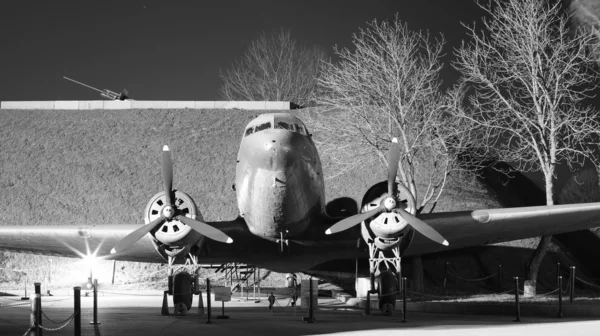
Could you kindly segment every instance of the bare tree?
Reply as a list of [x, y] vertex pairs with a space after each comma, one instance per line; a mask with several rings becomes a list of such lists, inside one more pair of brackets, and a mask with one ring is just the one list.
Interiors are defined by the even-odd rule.
[[325, 51], [319, 47], [307, 47], [298, 45], [292, 38], [289, 31], [282, 30], [277, 33], [268, 34], [264, 33], [256, 40], [252, 41], [241, 59], [235, 62], [230, 69], [220, 72], [220, 76], [224, 83], [220, 89], [222, 97], [227, 100], [276, 101], [289, 101], [302, 106], [309, 106], [314, 99], [314, 92], [320, 64], [326, 57]]
[[324, 111], [314, 116], [313, 127], [319, 134], [317, 142], [323, 155], [336, 164], [339, 173], [369, 164], [378, 158], [387, 167], [386, 153], [393, 137], [398, 137], [400, 146], [399, 179], [411, 192], [417, 201], [418, 212], [422, 211], [429, 202], [435, 204], [443, 190], [450, 172], [457, 168], [454, 152], [461, 142], [461, 133], [456, 131], [466, 122], [445, 117], [448, 99], [441, 93], [439, 75], [442, 64], [440, 60], [444, 41], [442, 37], [433, 38], [427, 33], [412, 31], [396, 17], [392, 22], [374, 20], [353, 36], [354, 49], [334, 47], [334, 52], [339, 61], [335, 63], [326, 62], [319, 78], [319, 93], [317, 101]]
[[560, 203], [565, 204], [579, 203], [600, 202], [600, 193], [598, 173], [595, 169], [588, 168], [579, 171], [573, 174], [569, 181], [563, 186], [558, 198]]
[[[479, 4], [487, 12], [483, 22], [484, 31], [478, 32], [475, 27], [467, 27], [470, 41], [464, 43], [456, 53], [457, 59], [455, 66], [463, 75], [461, 82], [464, 87], [470, 87], [468, 104], [459, 115], [475, 125], [481, 139], [479, 143], [488, 147], [498, 159], [516, 164], [518, 169], [524, 171], [541, 171], [545, 179], [546, 204], [553, 205], [553, 182], [556, 164], [580, 165], [586, 158], [595, 159], [593, 153], [594, 137], [600, 129], [598, 112], [584, 102], [590, 95], [599, 76], [594, 68], [595, 60], [589, 46], [595, 37], [589, 31], [570, 29], [568, 16], [561, 11], [560, 4], [541, 0], [493, 0], [485, 5]], [[552, 237], [543, 237], [530, 261], [526, 280], [536, 280], [539, 267]]]

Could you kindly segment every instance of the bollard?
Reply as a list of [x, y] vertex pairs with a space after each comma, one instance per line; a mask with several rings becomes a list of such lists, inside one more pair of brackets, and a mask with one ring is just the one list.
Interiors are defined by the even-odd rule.
[[403, 301], [403, 318], [401, 322], [401, 323], [405, 323], [408, 321], [406, 320], [407, 314], [407, 305], [406, 294], [407, 292], [406, 287], [407, 279], [408, 278], [404, 277], [402, 279], [402, 283]]
[[210, 287], [210, 279], [207, 278], [206, 281], [207, 290], [206, 288], [207, 296], [207, 321], [205, 321], [205, 324], [211, 324], [211, 306]]
[[449, 267], [449, 262], [446, 262], [445, 266], [445, 270], [443, 284], [443, 288], [445, 289], [447, 285], [447, 278]]
[[371, 290], [367, 291], [367, 296], [365, 306], [365, 310], [364, 314], [366, 315], [370, 315], [370, 294]]
[[93, 321], [89, 323], [92, 325], [96, 325], [101, 323], [97, 321], [97, 291], [98, 283], [97, 279], [94, 279], [93, 288]]
[[558, 314], [557, 318], [561, 318], [563, 317], [562, 308], [562, 276], [558, 276], [558, 303], [559, 307]]
[[573, 304], [574, 295], [575, 287], [575, 266], [571, 266], [570, 271], [571, 271], [570, 278], [570, 294], [569, 303], [572, 304]]
[[499, 264], [498, 266], [497, 279], [497, 290], [498, 292], [502, 292], [503, 289], [502, 278], [503, 280], [502, 265]]
[[518, 277], [514, 277], [515, 281], [515, 294], [516, 314], [516, 320], [515, 318], [514, 322], [521, 322], [520, 314], [519, 295], [519, 279]]
[[202, 316], [203, 314], [204, 316], [204, 307], [202, 294], [200, 290], [199, 289], [198, 298], [198, 314]]
[[36, 334], [37, 336], [41, 336], [43, 335], [43, 331], [41, 328], [42, 324], [41, 303], [41, 283], [37, 282], [34, 283], [35, 291], [35, 296], [36, 314], [35, 319], [36, 317]]
[[[309, 315], [308, 317], [304, 317], [303, 320], [308, 323], [314, 323], [315, 321], [313, 308], [314, 310], [313, 303], [313, 285], [312, 276], [309, 281]], [[370, 305], [370, 301], [366, 304]]]
[[168, 291], [164, 291], [163, 294], [163, 299], [161, 311], [160, 315], [164, 316], [168, 316], [170, 315], [168, 305]]
[[30, 323], [30, 327], [28, 331], [27, 335], [31, 336], [33, 335], [37, 335], [37, 322], [36, 320], [37, 316], [37, 312], [36, 310], [37, 308], [36, 301], [31, 299]]
[[81, 288], [80, 286], [76, 286], [75, 288], [74, 286], [74, 314], [75, 312], [74, 321], [74, 335], [77, 336], [81, 336], [81, 307], [80, 296]]

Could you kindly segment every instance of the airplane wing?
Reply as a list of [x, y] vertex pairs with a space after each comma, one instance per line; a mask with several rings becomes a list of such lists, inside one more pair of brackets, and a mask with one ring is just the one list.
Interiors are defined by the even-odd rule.
[[62, 226], [51, 225], [37, 226], [0, 226], [0, 250], [37, 254], [79, 258], [87, 255], [108, 256], [112, 259], [119, 260], [164, 263], [165, 261], [155, 250], [149, 237], [142, 238], [126, 250], [111, 256], [110, 250], [125, 236], [141, 226], [140, 224], [116, 224], [111, 225], [77, 226], [70, 225]]
[[426, 238], [417, 232], [411, 245], [407, 251], [406, 255], [416, 255], [473, 246], [490, 244], [532, 237], [544, 236], [592, 228], [600, 226], [600, 203], [577, 204], [528, 207], [493, 209], [444, 213], [423, 214], [418, 217], [436, 230], [450, 242], [449, 246], [440, 245]]

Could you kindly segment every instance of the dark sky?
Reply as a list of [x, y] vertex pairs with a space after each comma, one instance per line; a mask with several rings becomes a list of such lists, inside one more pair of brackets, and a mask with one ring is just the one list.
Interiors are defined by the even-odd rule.
[[[219, 69], [226, 69], [243, 54], [245, 47], [262, 32], [273, 32], [282, 28], [291, 30], [293, 38], [302, 44], [323, 46], [330, 54], [334, 45], [351, 46], [351, 36], [372, 19], [392, 19], [396, 13], [414, 30], [427, 29], [432, 33], [443, 33], [448, 42], [445, 52], [451, 55], [453, 48], [458, 46], [465, 33], [460, 21], [471, 23], [480, 15], [472, 0], [431, 0], [427, 1], [401, 0], [358, 1], [354, 0], [250, 1], [219, 0], [173, 1], [77, 1], [71, 0], [47, 1], [3, 1], [0, 7], [0, 100], [86, 100], [101, 99], [98, 93], [62, 79], [66, 76], [98, 88], [120, 92], [125, 87], [136, 100], [218, 100], [221, 81], [218, 75]], [[444, 77], [448, 84], [454, 80], [453, 72], [448, 64]]]

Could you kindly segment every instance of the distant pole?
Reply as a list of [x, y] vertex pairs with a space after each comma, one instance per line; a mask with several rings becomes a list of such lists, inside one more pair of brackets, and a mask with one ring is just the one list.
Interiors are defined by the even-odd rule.
[[50, 266], [48, 278], [48, 284], [49, 286], [52, 282], [52, 261], [54, 260], [50, 259], [49, 258]]
[[94, 279], [93, 286], [93, 321], [89, 323], [92, 325], [100, 324], [101, 323], [97, 321], [97, 291], [98, 283], [97, 279]]
[[28, 279], [28, 275], [27, 273], [23, 273], [25, 274], [24, 291], [24, 296], [20, 298], [22, 299], [20, 300], [29, 300], [29, 297], [27, 295], [27, 289]]
[[559, 305], [558, 318], [562, 318], [563, 317], [562, 308], [562, 276], [558, 276], [558, 303]]
[[312, 276], [309, 281], [309, 291], [310, 289], [309, 298], [309, 312], [308, 323], [314, 323], [314, 316], [313, 297], [313, 281]]
[[571, 266], [570, 270], [571, 272], [570, 277], [571, 275], [570, 284], [570, 299], [569, 297], [570, 304], [573, 304], [574, 295], [575, 287], [575, 278], [576, 280], [575, 273], [575, 266]]
[[115, 278], [116, 268], [116, 260], [113, 260], [113, 264], [112, 279], [111, 284], [114, 285]]
[[401, 323], [405, 323], [408, 321], [406, 320], [407, 314], [407, 306], [406, 293], [407, 295], [406, 286], [407, 278], [405, 277], [402, 278], [403, 305], [403, 318], [401, 322]]
[[515, 294], [516, 314], [516, 320], [515, 318], [514, 322], [521, 322], [520, 313], [519, 294], [519, 279], [518, 277], [514, 277], [515, 283]]

